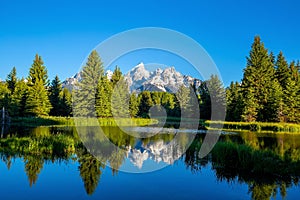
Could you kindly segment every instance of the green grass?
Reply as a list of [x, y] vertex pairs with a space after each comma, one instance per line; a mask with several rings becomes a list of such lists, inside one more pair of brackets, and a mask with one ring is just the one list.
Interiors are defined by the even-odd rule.
[[113, 118], [97, 118], [99, 119], [91, 118], [81, 118], [61, 117], [15, 117], [17, 118], [12, 118], [11, 123], [12, 125], [21, 126], [33, 127], [42, 126], [61, 125], [68, 126], [76, 126], [74, 125], [83, 126], [99, 126], [97, 125], [104, 126], [144, 126], [154, 124], [156, 124], [158, 121], [154, 119], [135, 118], [127, 119], [118, 119], [117, 121]]
[[[58, 125], [73, 126], [77, 125], [82, 126], [141, 126], [153, 125], [160, 122], [160, 118], [156, 119], [134, 118], [128, 118], [118, 119], [117, 121], [113, 118], [101, 118], [97, 119], [89, 118], [81, 118], [59, 117], [18, 117], [16, 118], [12, 118], [11, 123], [12, 125], [25, 126], [29, 126], [33, 127], [42, 126]], [[295, 133], [300, 132], [300, 124], [284, 123], [258, 122], [225, 122], [219, 121], [199, 120], [199, 129], [219, 129], [223, 123], [223, 130], [236, 131], [244, 131], [265, 132], [278, 133], [282, 132], [289, 133]], [[179, 127], [180, 123], [181, 122], [185, 124], [192, 123], [198, 123], [198, 120], [192, 119], [184, 119], [173, 117], [168, 117], [166, 124], [169, 125], [174, 125]]]
[[205, 121], [203, 126], [207, 127], [211, 126], [212, 128], [215, 126], [223, 124], [223, 130], [234, 130], [243, 131], [243, 130], [259, 132], [274, 132], [272, 133], [279, 132], [286, 132], [284, 133], [292, 132], [294, 133], [299, 132], [300, 134], [300, 124], [285, 123], [281, 123], [261, 122], [229, 122], [211, 121]]

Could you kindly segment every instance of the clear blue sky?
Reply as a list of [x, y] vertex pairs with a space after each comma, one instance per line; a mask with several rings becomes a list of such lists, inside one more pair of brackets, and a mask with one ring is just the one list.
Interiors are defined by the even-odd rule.
[[[0, 78], [4, 80], [12, 67], [16, 66], [19, 77], [26, 76], [36, 53], [41, 54], [49, 73], [49, 78], [52, 79], [57, 74], [62, 80], [73, 75], [78, 71], [81, 64], [91, 50], [102, 41], [115, 34], [129, 29], [148, 26], [169, 28], [183, 33], [191, 37], [203, 46], [211, 56], [219, 68], [226, 86], [231, 80], [238, 81], [242, 78], [242, 73], [251, 44], [255, 35], [260, 35], [267, 48], [277, 54], [281, 49], [289, 61], [293, 59], [300, 59], [300, 3], [296, 0], [259, 0], [244, 1], [236, 0], [219, 1], [215, 0], [181, 1], [152, 0], [144, 1], [115, 1], [111, 0], [105, 1], [58, 1], [54, 0], [48, 1], [27, 1], [5, 0], [0, 2]], [[138, 59], [143, 62], [143, 57]], [[176, 63], [172, 64], [176, 67]]]

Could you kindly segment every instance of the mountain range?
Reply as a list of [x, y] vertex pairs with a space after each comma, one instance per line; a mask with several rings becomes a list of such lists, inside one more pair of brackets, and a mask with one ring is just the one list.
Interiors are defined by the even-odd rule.
[[[124, 75], [124, 78], [129, 87], [130, 92], [136, 92], [138, 93], [142, 91], [158, 91], [175, 93], [182, 84], [187, 87], [191, 84], [195, 85], [196, 87], [200, 87], [201, 82], [200, 80], [187, 75], [182, 75], [180, 72], [176, 71], [174, 67], [168, 67], [164, 69], [157, 68], [156, 70], [152, 71], [147, 70], [144, 65], [145, 64], [141, 63], [136, 66], [130, 71]], [[73, 89], [76, 83], [80, 82], [82, 79], [80, 71], [72, 77], [65, 80], [62, 84], [63, 88]], [[106, 73], [108, 78], [110, 79], [113, 71], [108, 70]]]

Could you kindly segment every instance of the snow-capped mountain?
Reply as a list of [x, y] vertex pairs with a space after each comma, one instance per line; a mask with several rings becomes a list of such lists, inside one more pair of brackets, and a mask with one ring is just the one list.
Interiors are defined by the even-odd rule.
[[68, 78], [64, 81], [62, 83], [62, 87], [65, 88], [69, 89], [70, 91], [74, 88], [76, 84], [82, 80], [81, 75], [81, 73], [79, 72], [77, 73], [73, 76], [74, 77]]
[[151, 72], [146, 69], [143, 63], [140, 63], [125, 75], [125, 79], [128, 85], [131, 92], [135, 91], [139, 92], [147, 90], [148, 91], [159, 91], [175, 93], [181, 85], [190, 86], [188, 85], [193, 84], [197, 87], [200, 87], [201, 81], [190, 76], [184, 75], [176, 71], [174, 67], [170, 67], [163, 69], [158, 68], [154, 71]]
[[[193, 84], [197, 87], [200, 87], [201, 81], [190, 76], [184, 75], [177, 71], [176, 71], [174, 67], [170, 67], [163, 69], [158, 68], [154, 71], [150, 71], [146, 69], [144, 64], [140, 63], [127, 73], [124, 77], [128, 85], [131, 92], [136, 91], [134, 92], [149, 91], [159, 91], [175, 93], [181, 85], [190, 86], [188, 85]], [[65, 80], [62, 84], [62, 86], [71, 90], [73, 89], [76, 83], [80, 82], [82, 78], [81, 73], [77, 73], [72, 77]], [[110, 79], [112, 75], [112, 71], [108, 70], [106, 73], [108, 78]]]

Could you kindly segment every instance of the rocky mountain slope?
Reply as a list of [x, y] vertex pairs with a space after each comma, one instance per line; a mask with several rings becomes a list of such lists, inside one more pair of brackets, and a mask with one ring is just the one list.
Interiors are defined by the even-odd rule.
[[[149, 91], [159, 91], [175, 93], [179, 88], [182, 85], [188, 86], [193, 83], [196, 87], [200, 86], [201, 82], [200, 80], [187, 75], [182, 75], [180, 72], [176, 71], [174, 67], [170, 67], [163, 69], [158, 68], [154, 71], [150, 71], [146, 69], [144, 64], [142, 62], [136, 66], [124, 76], [125, 80], [127, 83], [131, 92], [136, 91], [134, 92]], [[65, 87], [71, 90], [73, 89], [76, 83], [81, 81], [81, 73], [77, 73], [72, 77], [67, 79], [61, 84]], [[112, 73], [109, 69], [106, 73], [108, 78], [111, 78]]]

